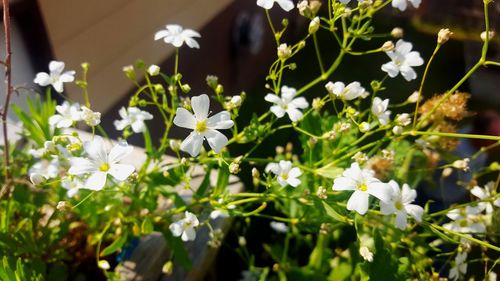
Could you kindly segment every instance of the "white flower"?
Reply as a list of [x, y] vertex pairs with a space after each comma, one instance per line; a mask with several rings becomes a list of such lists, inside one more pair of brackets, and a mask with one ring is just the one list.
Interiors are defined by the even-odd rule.
[[304, 97], [300, 97], [293, 99], [296, 93], [296, 89], [291, 87], [283, 86], [281, 89], [281, 98], [275, 94], [269, 93], [265, 96], [265, 100], [272, 103], [277, 104], [272, 106], [270, 110], [279, 118], [283, 117], [287, 113], [292, 122], [295, 122], [302, 118], [303, 114], [299, 109], [303, 109], [307, 108], [309, 104]]
[[84, 183], [79, 179], [75, 177], [66, 177], [61, 180], [61, 186], [67, 190], [67, 196], [70, 198], [77, 194], [79, 190], [79, 189], [84, 188]]
[[379, 97], [375, 97], [373, 101], [373, 103], [371, 107], [371, 110], [374, 116], [376, 116], [381, 125], [387, 125], [390, 117], [391, 111], [387, 110], [389, 102], [389, 98], [382, 101]]
[[470, 169], [469, 166], [470, 159], [469, 158], [466, 158], [462, 159], [456, 160], [451, 164], [454, 168], [465, 171], [466, 172]]
[[360, 97], [365, 99], [369, 94], [361, 85], [359, 82], [355, 81], [345, 86], [344, 82], [334, 82], [336, 83], [328, 82], [325, 87], [329, 93], [334, 95], [338, 98], [345, 100], [352, 100]]
[[409, 2], [414, 6], [412, 7], [418, 8], [421, 3], [421, 0], [392, 0], [392, 6], [395, 8], [397, 8], [402, 11], [405, 11], [407, 7], [407, 2]]
[[279, 184], [283, 187], [290, 185], [296, 187], [302, 182], [298, 179], [302, 174], [301, 170], [297, 167], [292, 167], [292, 162], [283, 160], [278, 163], [270, 163], [266, 166], [265, 170], [267, 173], [271, 172], [277, 176], [277, 180]]
[[398, 114], [395, 119], [396, 124], [400, 126], [404, 127], [410, 124], [411, 122], [411, 118], [409, 114], [407, 113], [401, 113], [403, 114]]
[[381, 69], [386, 72], [392, 78], [396, 77], [400, 73], [408, 81], [416, 79], [417, 75], [412, 67], [422, 65], [424, 62], [420, 55], [417, 51], [411, 51], [412, 47], [413, 47], [411, 43], [404, 41], [401, 39], [396, 42], [396, 50], [385, 53], [391, 58], [391, 62], [382, 65]]
[[257, 0], [257, 5], [265, 9], [271, 9], [273, 6], [275, 2], [284, 10], [288, 12], [289, 11], [293, 9], [294, 7], [293, 1], [289, 0]]
[[453, 280], [457, 280], [462, 276], [466, 274], [467, 270], [467, 265], [466, 261], [467, 257], [467, 253], [465, 252], [461, 252], [460, 254], [459, 252], [455, 258], [455, 263], [454, 267], [451, 268], [449, 272], [449, 279]]
[[199, 226], [199, 221], [197, 217], [192, 213], [186, 210], [185, 214], [185, 218], [171, 224], [170, 224], [169, 228], [173, 235], [173, 236], [178, 237], [180, 236], [183, 241], [192, 241], [196, 239], [196, 234], [195, 227]]
[[38, 185], [45, 181], [46, 179], [43, 175], [36, 173], [31, 173], [29, 176], [31, 183], [36, 186], [37, 185]]
[[64, 101], [62, 105], [57, 105], [56, 110], [59, 114], [52, 115], [49, 119], [49, 124], [58, 128], [67, 128], [73, 125], [73, 123], [82, 120], [82, 112], [78, 103], [71, 104], [67, 101]]
[[43, 72], [38, 72], [33, 82], [44, 87], [51, 84], [58, 93], [62, 93], [64, 89], [63, 88], [63, 83], [69, 82], [73, 82], [74, 80], [75, 71], [67, 71], [63, 72], [65, 66], [64, 62], [56, 61], [50, 61], [49, 66], [50, 74]]
[[173, 123], [180, 127], [191, 129], [193, 130], [190, 134], [181, 144], [181, 150], [188, 152], [191, 156], [196, 157], [200, 152], [204, 139], [206, 139], [211, 148], [217, 153], [221, 151], [223, 147], [227, 145], [228, 139], [221, 133], [217, 129], [230, 129], [234, 124], [230, 117], [230, 113], [226, 111], [220, 112], [208, 118], [210, 102], [208, 96], [204, 94], [202, 95], [193, 97], [191, 100], [191, 105], [194, 111], [194, 115], [184, 108], [178, 108]]
[[52, 178], [56, 178], [58, 176], [59, 172], [60, 163], [58, 159], [57, 158], [53, 158], [53, 159], [49, 161], [50, 160], [43, 159], [39, 161], [29, 168], [28, 173], [30, 176], [34, 174], [38, 174], [46, 179]]
[[464, 209], [455, 209], [451, 210], [447, 213], [447, 217], [451, 219], [452, 221], [443, 225], [444, 228], [463, 233], [486, 233], [486, 228], [483, 219], [480, 214], [483, 210], [479, 207], [472, 207], [468, 206]]
[[108, 154], [105, 148], [105, 143], [101, 137], [96, 136], [93, 140], [84, 143], [84, 150], [88, 157], [75, 157], [70, 160], [71, 166], [68, 173], [72, 175], [80, 175], [89, 174], [88, 178], [84, 184], [84, 188], [94, 190], [101, 190], [104, 186], [107, 179], [107, 175], [109, 174], [118, 181], [122, 181], [126, 179], [132, 174], [135, 168], [131, 165], [117, 163], [123, 159], [132, 152], [133, 148], [125, 142], [120, 142], [113, 147]]
[[287, 233], [289, 229], [287, 225], [284, 223], [283, 222], [271, 221], [270, 223], [270, 227], [275, 231], [279, 233]]
[[214, 209], [210, 214], [210, 218], [214, 220], [218, 218], [225, 218], [229, 217], [229, 215], [228, 210], [222, 209]]
[[127, 108], [123, 107], [119, 110], [119, 114], [122, 120], [115, 120], [114, 125], [117, 130], [123, 130], [130, 125], [134, 133], [139, 133], [145, 131], [145, 125], [144, 121], [153, 119], [153, 116], [149, 112], [143, 111], [136, 107], [129, 107]]
[[166, 30], [161, 30], [155, 33], [154, 40], [163, 39], [165, 43], [171, 44], [178, 48], [182, 46], [185, 42], [190, 48], [195, 48], [199, 49], [200, 47], [197, 41], [192, 38], [198, 37], [198, 38], [202, 36], [199, 33], [191, 29], [184, 29], [180, 25], [172, 24], [166, 25]]
[[160, 67], [156, 65], [153, 64], [148, 67], [147, 71], [150, 76], [155, 76], [159, 75], [160, 71]]
[[374, 255], [367, 246], [361, 246], [359, 250], [360, 255], [362, 256], [364, 260], [369, 262], [373, 262], [373, 259]]
[[[475, 196], [481, 200], [484, 201], [489, 199], [492, 198], [495, 193], [495, 182], [491, 181], [492, 182], [489, 182], [482, 188], [478, 186], [473, 187], [470, 192]], [[493, 207], [492, 203], [488, 202], [481, 202], [477, 205], [481, 208], [486, 211], [487, 214], [491, 214], [493, 211]], [[500, 198], [495, 201], [495, 202], [499, 200]]]
[[235, 108], [240, 106], [242, 102], [242, 99], [240, 95], [235, 95], [237, 96], [232, 96], [230, 100], [230, 104], [234, 107], [235, 107]]
[[100, 123], [101, 113], [99, 112], [95, 112], [88, 108], [84, 106], [82, 106], [82, 111], [81, 116], [83, 120], [84, 120], [86, 124], [93, 127], [99, 125]]
[[407, 184], [403, 184], [402, 191], [399, 187], [398, 183], [392, 180], [388, 183], [392, 190], [392, 194], [390, 202], [380, 202], [380, 210], [382, 214], [387, 215], [392, 214], [396, 214], [396, 227], [402, 230], [406, 229], [407, 223], [407, 214], [411, 215], [416, 221], [421, 222], [422, 220], [422, 216], [424, 211], [422, 207], [414, 204], [410, 204], [416, 199], [417, 195], [416, 191], [410, 188]]
[[368, 132], [371, 128], [370, 124], [367, 122], [361, 122], [363, 123], [359, 124], [358, 129], [359, 127], [360, 132]]
[[380, 181], [374, 177], [374, 171], [366, 169], [361, 170], [358, 163], [355, 162], [350, 165], [352, 166], [343, 172], [342, 177], [339, 177], [334, 180], [333, 191], [355, 190], [354, 191], [347, 203], [347, 210], [354, 210], [362, 215], [367, 212], [369, 203], [369, 194], [384, 202], [390, 201], [391, 197], [391, 189], [389, 185]]
[[277, 49], [277, 54], [278, 58], [283, 59], [285, 59], [291, 56], [292, 52], [292, 49], [285, 43], [283, 43], [279, 45]]

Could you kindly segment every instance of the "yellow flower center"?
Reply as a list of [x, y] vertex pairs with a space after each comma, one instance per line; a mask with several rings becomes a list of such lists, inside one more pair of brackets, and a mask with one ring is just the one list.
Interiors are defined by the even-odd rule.
[[104, 163], [100, 165], [99, 170], [103, 172], [107, 172], [109, 169], [110, 168], [108, 163]]
[[287, 180], [289, 177], [288, 173], [282, 173], [281, 176], [284, 180]]
[[403, 205], [401, 201], [396, 201], [395, 204], [396, 205], [394, 205], [397, 210], [401, 210], [403, 207]]
[[195, 131], [200, 133], [204, 132], [207, 128], [207, 122], [206, 120], [202, 120], [197, 122], [195, 127]]
[[459, 222], [459, 226], [462, 227], [467, 227], [468, 225], [467, 221], [466, 220], [462, 220]]
[[358, 189], [361, 191], [366, 192], [368, 190], [368, 186], [364, 183], [362, 183], [362, 184], [358, 186]]

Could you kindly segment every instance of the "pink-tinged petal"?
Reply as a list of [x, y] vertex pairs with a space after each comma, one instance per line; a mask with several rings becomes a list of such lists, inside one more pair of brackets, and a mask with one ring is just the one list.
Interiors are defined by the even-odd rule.
[[193, 109], [195, 116], [197, 120], [205, 120], [208, 116], [209, 109], [210, 103], [208, 95], [204, 94], [203, 95], [197, 96], [191, 98], [191, 105]]
[[196, 237], [196, 231], [191, 227], [184, 229], [184, 231], [181, 237], [181, 239], [185, 242], [190, 241], [194, 241]]
[[302, 175], [302, 171], [299, 168], [295, 167], [291, 169], [290, 168], [289, 174], [288, 172], [289, 177], [296, 178]]
[[74, 75], [77, 73], [74, 71], [65, 71], [59, 78], [59, 80], [62, 82], [73, 82], [74, 80]]
[[274, 94], [268, 93], [265, 97], [264, 99], [269, 102], [277, 104], [281, 104], [282, 103], [281, 98]]
[[196, 157], [199, 153], [201, 149], [203, 142], [203, 136], [195, 132], [191, 132], [189, 136], [181, 143], [181, 150], [189, 153], [192, 157]]
[[270, 110], [272, 110], [270, 111], [278, 117], [278, 118], [282, 118], [285, 114], [286, 112], [281, 106], [275, 105], [276, 106], [271, 106]]
[[292, 107], [288, 107], [288, 109], [286, 111], [289, 117], [292, 122], [296, 122], [300, 120], [302, 118], [303, 114], [300, 110], [297, 109]]
[[294, 5], [292, 1], [290, 0], [276, 0], [276, 1], [280, 6], [281, 8], [287, 12], [288, 12], [294, 8]]
[[424, 209], [420, 206], [412, 204], [408, 204], [410, 205], [406, 205], [405, 208], [406, 212], [412, 216], [417, 222], [421, 222], [424, 211]]
[[87, 189], [96, 190], [96, 191], [101, 190], [104, 186], [106, 182], [107, 173], [99, 171], [97, 171], [90, 175], [90, 176], [85, 183], [83, 187], [83, 188]]
[[166, 30], [163, 30], [156, 32], [154, 36], [154, 40], [158, 40], [170, 35], [170, 32]]
[[125, 164], [112, 164], [108, 172], [110, 174], [116, 179], [120, 181], [122, 181], [126, 179], [133, 173], [135, 169], [134, 166]]
[[265, 9], [270, 9], [272, 8], [274, 4], [274, 0], [257, 0], [257, 5]]
[[381, 69], [385, 72], [392, 78], [396, 77], [399, 73], [399, 69], [395, 63], [392, 61], [382, 65]]
[[351, 196], [347, 203], [347, 209], [351, 211], [355, 211], [362, 215], [363, 215], [367, 212], [369, 203], [369, 195], [368, 193], [357, 190], [351, 195]]
[[44, 72], [39, 72], [41, 73], [37, 73], [35, 78], [33, 82], [41, 86], [47, 86], [51, 84], [51, 80], [49, 74], [48, 74]]
[[396, 227], [402, 230], [406, 229], [407, 224], [407, 220], [406, 213], [404, 212], [399, 211], [396, 215], [396, 221], [395, 223]]
[[415, 51], [414, 51], [412, 52], [411, 52], [405, 56], [405, 62], [410, 66], [420, 66], [424, 64], [424, 60], [421, 58], [419, 53]]
[[294, 187], [298, 187], [296, 186], [300, 185], [301, 181], [300, 180], [296, 178], [291, 178], [290, 176], [287, 181], [289, 185], [293, 186]]
[[183, 231], [181, 224], [182, 223], [176, 222], [169, 225], [169, 228], [172, 233], [172, 234], [174, 237], [178, 237], [182, 235]]
[[392, 194], [391, 189], [388, 184], [380, 182], [371, 182], [373, 183], [368, 183], [368, 190], [366, 192], [382, 201], [387, 202], [391, 201], [391, 196]]
[[58, 61], [51, 61], [49, 64], [49, 69], [52, 75], [53, 74], [61, 74], [64, 69], [65, 65], [64, 62]]
[[68, 171], [69, 174], [74, 175], [80, 175], [93, 172], [97, 170], [93, 162], [85, 158], [82, 158], [78, 157], [76, 158], [71, 158], [70, 161], [71, 166], [69, 170]]
[[174, 118], [173, 123], [178, 126], [181, 127], [190, 129], [194, 129], [196, 127], [197, 121], [195, 117], [189, 111], [184, 108], [177, 108], [176, 115]]
[[417, 74], [416, 73], [410, 66], [404, 65], [402, 67], [401, 65], [400, 71], [402, 75], [405, 79], [406, 81], [410, 81], [415, 79], [417, 78]]
[[391, 201], [387, 203], [380, 201], [380, 212], [384, 215], [389, 215], [395, 213], [397, 210], [394, 205], [394, 203], [395, 202]]
[[217, 131], [218, 130], [207, 129], [207, 131], [203, 134], [212, 149], [217, 153], [218, 153], [227, 145], [228, 141], [227, 137], [223, 134]]
[[228, 129], [234, 126], [234, 122], [231, 120], [230, 113], [226, 111], [222, 111], [208, 118], [207, 123], [207, 127], [211, 129]]
[[54, 88], [58, 93], [62, 93], [64, 90], [63, 86], [63, 82], [59, 80], [55, 81], [52, 85]]

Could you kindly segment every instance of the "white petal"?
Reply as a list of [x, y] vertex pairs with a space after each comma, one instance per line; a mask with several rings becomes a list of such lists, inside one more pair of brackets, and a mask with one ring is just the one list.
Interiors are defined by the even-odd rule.
[[282, 118], [285, 114], [286, 112], [281, 106], [275, 105], [276, 106], [271, 106], [270, 111], [271, 109], [271, 112], [275, 114], [278, 118]]
[[108, 161], [108, 157], [103, 139], [100, 137], [96, 136], [93, 140], [84, 142], [84, 149], [91, 159], [96, 160], [103, 163]]
[[203, 136], [195, 132], [191, 132], [191, 133], [181, 144], [181, 150], [189, 153], [191, 156], [196, 157], [199, 153], [201, 149], [203, 142]]
[[277, 180], [279, 184], [283, 187], [287, 186], [288, 185], [288, 181], [283, 178], [282, 176], [278, 176]]
[[402, 188], [402, 203], [405, 205], [412, 203], [416, 198], [417, 197], [417, 193], [416, 190], [410, 188], [409, 185], [405, 184], [404, 184]]
[[194, 129], [196, 126], [196, 122], [197, 124], [196, 118], [189, 111], [184, 108], [180, 107], [181, 108], [177, 108], [176, 114], [173, 121], [174, 124], [180, 127], [191, 129]]
[[134, 122], [131, 125], [133, 132], [138, 133], [144, 132], [145, 128], [145, 124], [142, 120], [138, 120]]
[[486, 198], [487, 196], [487, 195], [483, 189], [478, 186], [474, 186], [476, 187], [472, 188], [470, 192], [475, 196], [481, 200]]
[[191, 38], [196, 37], [200, 38], [201, 36], [201, 34], [196, 31], [195, 31], [191, 29], [186, 29], [182, 31], [182, 36], [185, 38]]
[[287, 12], [293, 9], [294, 7], [294, 5], [292, 1], [290, 0], [276, 0], [276, 1], [280, 6], [283, 10], [287, 11]]
[[181, 223], [177, 222], [173, 222], [175, 223], [170, 224], [169, 228], [172, 233], [172, 234], [174, 237], [178, 237], [182, 235], [183, 230], [182, 229]]
[[300, 185], [301, 181], [299, 179], [290, 177], [287, 179], [287, 183], [292, 186], [294, 187], [298, 187], [296, 186]]
[[406, 212], [412, 216], [417, 222], [421, 222], [424, 211], [424, 209], [420, 206], [412, 204], [408, 205], [406, 205], [405, 208]]
[[413, 80], [417, 78], [417, 74], [416, 73], [410, 66], [404, 65], [400, 68], [400, 71], [402, 75], [405, 79], [405, 80], [409, 81]]
[[228, 141], [227, 137], [223, 134], [217, 131], [217, 130], [208, 129], [206, 130], [208, 131], [204, 132], [204, 136], [207, 140], [211, 148], [217, 153], [218, 153], [227, 145]]
[[90, 176], [85, 183], [83, 187], [83, 188], [87, 189], [96, 190], [96, 191], [101, 190], [104, 186], [106, 182], [107, 173], [99, 171], [97, 171], [90, 175]]
[[53, 74], [61, 74], [64, 69], [65, 65], [64, 62], [56, 61], [51, 61], [49, 64], [49, 69], [52, 75]]
[[420, 5], [421, 4], [421, 0], [409, 0], [415, 8], [418, 8]]
[[[402, 55], [406, 55], [410, 53], [413, 47], [411, 43], [403, 40], [401, 39], [399, 39], [396, 43], [396, 52], [402, 54]], [[404, 0], [405, 4], [406, 6], [406, 0]]]
[[282, 103], [281, 98], [274, 94], [268, 93], [265, 97], [264, 99], [269, 102], [271, 102], [276, 104], [280, 104]]
[[390, 188], [387, 183], [377, 182], [371, 182], [373, 183], [368, 183], [368, 188], [367, 192], [382, 201], [387, 202], [391, 200], [391, 195], [392, 193]]
[[406, 213], [404, 212], [399, 211], [396, 215], [396, 224], [395, 222], [396, 227], [402, 230], [406, 229], [407, 221]]
[[387, 72], [390, 77], [392, 78], [396, 77], [399, 73], [399, 69], [395, 63], [392, 61], [382, 65], [381, 69], [385, 72]]
[[80, 175], [93, 172], [97, 170], [93, 162], [87, 159], [78, 157], [79, 158], [74, 158], [70, 159], [71, 166], [69, 170], [68, 171], [69, 174], [74, 175]]
[[[73, 121], [69, 119], [65, 119], [63, 118], [57, 123], [56, 127], [59, 128], [67, 128], [72, 126], [73, 125]], [[49, 122], [50, 124], [50, 119]]]
[[122, 160], [130, 154], [133, 150], [133, 146], [129, 146], [126, 142], [119, 142], [112, 148], [109, 154], [108, 160], [110, 163], [114, 163], [118, 162]]
[[347, 209], [352, 211], [353, 210], [354, 210], [360, 214], [363, 215], [367, 212], [369, 203], [368, 198], [369, 200], [369, 195], [368, 193], [357, 190], [351, 195], [351, 196], [347, 203]]
[[158, 40], [163, 38], [171, 34], [170, 33], [170, 32], [166, 30], [163, 30], [156, 32], [154, 36], [154, 40]]
[[48, 120], [50, 125], [54, 126], [60, 122], [64, 119], [62, 115], [57, 114], [55, 115], [54, 115], [48, 118], [50, 119]]
[[286, 111], [289, 117], [292, 122], [296, 122], [302, 118], [303, 114], [301, 111], [295, 108], [291, 107], [289, 107]]
[[235, 123], [231, 120], [230, 113], [226, 111], [222, 111], [208, 118], [207, 123], [207, 127], [213, 129], [227, 129], [231, 128], [234, 124]]
[[116, 179], [120, 181], [122, 181], [126, 179], [133, 173], [135, 169], [134, 166], [125, 164], [112, 164], [108, 172], [110, 174]]
[[52, 85], [54, 88], [58, 93], [62, 93], [64, 91], [63, 86], [63, 82], [59, 80], [55, 81]]
[[257, 0], [257, 5], [265, 9], [271, 9], [274, 4], [274, 0]]
[[405, 56], [405, 62], [410, 66], [421, 66], [423, 63], [424, 65], [424, 60], [421, 58], [419, 53], [415, 51], [411, 52]]
[[265, 171], [267, 173], [271, 172], [270, 171], [276, 175], [280, 174], [281, 170], [281, 169], [278, 163], [270, 163], [266, 166]]
[[391, 201], [387, 203], [382, 201], [380, 201], [380, 212], [385, 215], [389, 215], [395, 213], [397, 210], [394, 205], [394, 203], [395, 202]]
[[44, 72], [39, 72], [41, 73], [37, 73], [35, 78], [33, 82], [41, 86], [47, 86], [51, 84], [51, 80], [49, 75], [48, 74]]
[[296, 178], [302, 175], [302, 174], [301, 170], [297, 167], [295, 167], [291, 169], [288, 174], [290, 176], [288, 177]]
[[293, 99], [290, 105], [294, 107], [303, 109], [307, 108], [309, 104], [308, 104], [307, 100], [303, 97], [300, 97]]
[[207, 118], [209, 110], [210, 103], [209, 98], [206, 94], [202, 94], [204, 95], [196, 96], [191, 98], [191, 103], [195, 116], [197, 120], [204, 120]]
[[74, 80], [75, 71], [65, 71], [59, 78], [59, 80], [62, 82], [73, 82]]
[[196, 233], [194, 229], [195, 228], [190, 227], [185, 229], [181, 237], [182, 240], [186, 242], [187, 241], [194, 241], [196, 237]]
[[200, 47], [199, 43], [195, 40], [191, 38], [185, 38], [184, 42], [185, 41], [188, 47], [189, 46], [191, 48], [199, 49]]

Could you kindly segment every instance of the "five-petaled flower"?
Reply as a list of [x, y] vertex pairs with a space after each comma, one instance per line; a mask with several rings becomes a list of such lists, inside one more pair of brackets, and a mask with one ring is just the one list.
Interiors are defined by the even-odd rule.
[[392, 193], [390, 186], [374, 177], [374, 171], [360, 168], [358, 163], [354, 162], [351, 167], [345, 170], [342, 175], [334, 180], [333, 190], [336, 191], [355, 190], [354, 191], [347, 203], [347, 210], [354, 210], [363, 216], [367, 212], [369, 204], [369, 194], [384, 202], [390, 202]]
[[51, 84], [58, 93], [62, 93], [64, 89], [63, 88], [63, 83], [69, 82], [73, 82], [74, 80], [75, 71], [67, 71], [63, 72], [65, 66], [64, 62], [56, 61], [50, 61], [49, 66], [50, 74], [45, 72], [38, 72], [33, 82], [44, 87]]
[[301, 170], [297, 167], [292, 167], [292, 162], [283, 160], [278, 163], [270, 163], [266, 166], [265, 170], [267, 173], [271, 172], [277, 176], [277, 180], [279, 184], [283, 187], [290, 185], [296, 187], [302, 182], [298, 179], [302, 174]]
[[407, 223], [407, 214], [411, 215], [417, 222], [421, 222], [423, 213], [424, 211], [422, 207], [411, 203], [416, 199], [417, 195], [416, 191], [410, 188], [408, 184], [403, 184], [402, 191], [397, 182], [392, 180], [387, 184], [392, 188], [392, 193], [391, 200], [387, 202], [380, 202], [380, 207], [381, 213], [385, 215], [396, 214], [396, 227], [402, 230], [406, 229]]
[[383, 100], [378, 97], [375, 97], [372, 104], [371, 110], [374, 116], [376, 116], [381, 125], [387, 125], [390, 117], [391, 111], [387, 110], [389, 103], [389, 99], [387, 99]]
[[177, 48], [181, 47], [184, 43], [191, 48], [195, 48], [199, 49], [200, 47], [198, 43], [194, 38], [200, 38], [201, 36], [199, 33], [191, 29], [184, 29], [179, 25], [174, 24], [166, 25], [166, 29], [159, 31], [155, 33], [154, 40], [163, 39], [165, 43], [171, 44]]
[[449, 273], [449, 279], [455, 281], [459, 279], [467, 273], [467, 261], [466, 263], [467, 257], [467, 252], [461, 252], [457, 254], [455, 258], [454, 265], [450, 270]]
[[395, 50], [387, 52], [385, 53], [391, 58], [391, 62], [382, 65], [381, 69], [386, 72], [392, 78], [396, 77], [400, 73], [408, 81], [416, 79], [417, 75], [412, 67], [417, 66], [421, 66], [424, 62], [420, 55], [417, 51], [411, 51], [413, 47], [411, 43], [399, 39], [396, 44]]
[[405, 11], [408, 5], [407, 6], [407, 2], [409, 2], [411, 3], [413, 7], [417, 8], [420, 6], [421, 2], [421, 0], [392, 0], [392, 6], [395, 8], [397, 8], [402, 11]]
[[352, 100], [360, 97], [365, 98], [370, 94], [361, 85], [359, 82], [355, 81], [346, 86], [343, 82], [334, 82], [336, 83], [328, 82], [325, 86], [326, 90], [330, 93], [343, 100]]
[[196, 233], [195, 228], [199, 225], [199, 221], [197, 217], [192, 213], [188, 211], [185, 211], [185, 218], [181, 219], [178, 221], [170, 224], [169, 228], [173, 235], [173, 236], [178, 237], [180, 236], [183, 241], [193, 241], [196, 237]]
[[77, 103], [71, 104], [67, 101], [64, 101], [62, 105], [57, 105], [55, 110], [59, 113], [54, 115], [49, 118], [49, 124], [58, 128], [67, 128], [71, 126], [76, 122], [82, 120], [82, 112], [80, 108], [80, 104]]
[[227, 111], [222, 111], [208, 118], [210, 102], [209, 97], [204, 94], [202, 95], [191, 98], [191, 106], [194, 112], [194, 115], [184, 108], [177, 108], [176, 115], [173, 121], [174, 124], [180, 127], [191, 129], [193, 130], [190, 134], [181, 144], [181, 150], [188, 152], [191, 156], [196, 157], [199, 153], [203, 144], [203, 140], [206, 139], [211, 148], [217, 153], [218, 153], [227, 145], [228, 141], [227, 137], [218, 131], [220, 129], [230, 129], [234, 124], [230, 117], [230, 113]]
[[289, 0], [257, 0], [257, 5], [265, 9], [271, 9], [274, 5], [275, 2], [284, 10], [288, 12], [294, 8], [294, 4], [293, 1]]
[[265, 100], [272, 103], [277, 104], [272, 106], [270, 110], [279, 118], [283, 117], [287, 113], [292, 122], [295, 122], [302, 118], [303, 114], [299, 109], [303, 109], [307, 108], [309, 104], [304, 97], [293, 98], [296, 93], [296, 89], [291, 87], [283, 86], [281, 89], [281, 97], [271, 93], [269, 93], [265, 96]]
[[146, 128], [144, 121], [153, 119], [153, 116], [149, 112], [143, 111], [136, 107], [129, 107], [127, 108], [123, 107], [119, 110], [119, 114], [122, 120], [115, 120], [114, 125], [117, 130], [123, 130], [129, 126], [132, 128], [133, 132], [138, 133], [143, 132]]
[[93, 140], [84, 143], [84, 150], [87, 156], [88, 157], [75, 157], [70, 160], [71, 166], [68, 173], [72, 175], [89, 175], [84, 184], [83, 188], [94, 190], [101, 190], [104, 186], [106, 182], [108, 173], [109, 174], [118, 181], [122, 181], [126, 179], [132, 174], [135, 169], [132, 165], [117, 163], [122, 160], [132, 152], [133, 147], [128, 145], [126, 142], [118, 142], [108, 153], [104, 142], [101, 137], [96, 136]]

